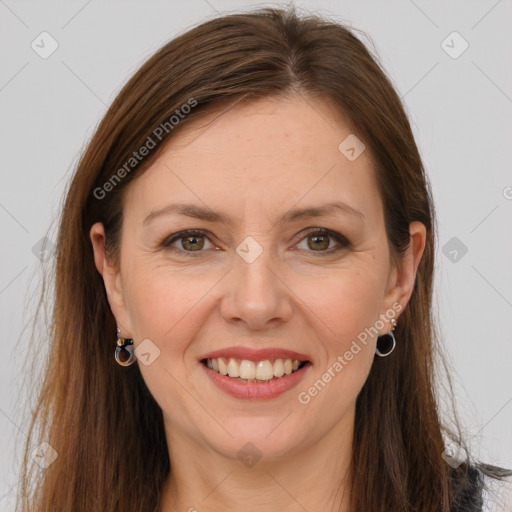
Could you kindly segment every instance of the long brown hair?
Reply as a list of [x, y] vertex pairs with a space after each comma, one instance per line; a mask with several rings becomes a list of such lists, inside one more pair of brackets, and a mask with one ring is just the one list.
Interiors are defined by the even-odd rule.
[[[426, 247], [418, 271], [413, 293], [395, 332], [399, 345], [392, 358], [377, 358], [357, 399], [352, 471], [352, 510], [358, 512], [378, 511], [413, 512], [456, 510], [457, 494], [468, 479], [470, 458], [454, 472], [442, 456], [445, 446], [443, 431], [465, 448], [464, 440], [441, 423], [434, 379], [435, 356], [440, 352], [432, 307], [432, 287], [434, 266], [435, 220], [430, 187], [401, 101], [379, 63], [350, 28], [314, 15], [298, 15], [295, 10], [265, 9], [250, 13], [234, 14], [210, 20], [170, 41], [145, 62], [117, 96], [81, 156], [70, 183], [60, 219], [54, 272], [54, 304], [49, 336], [51, 345], [43, 385], [31, 418], [29, 436], [25, 450], [19, 508], [21, 512], [157, 511], [163, 484], [171, 470], [160, 408], [145, 385], [137, 364], [122, 369], [113, 359], [116, 324], [107, 300], [103, 280], [95, 268], [89, 230], [98, 220], [105, 225], [107, 255], [118, 263], [124, 189], [155, 161], [167, 141], [177, 132], [207, 112], [220, 111], [240, 101], [293, 93], [328, 100], [348, 118], [353, 132], [364, 142], [371, 156], [384, 206], [386, 231], [392, 255], [397, 262], [409, 245], [409, 223], [419, 221], [427, 227]], [[40, 442], [48, 442], [58, 455], [52, 464], [34, 477], [30, 451]], [[134, 163], [132, 154], [144, 146], [149, 147], [148, 155]]]

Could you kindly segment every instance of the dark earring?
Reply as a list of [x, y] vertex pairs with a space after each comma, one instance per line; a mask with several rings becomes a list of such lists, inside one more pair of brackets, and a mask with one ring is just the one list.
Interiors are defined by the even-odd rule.
[[391, 319], [392, 327], [391, 331], [388, 333], [378, 337], [375, 352], [378, 356], [383, 357], [387, 356], [392, 353], [396, 346], [396, 340], [393, 331], [397, 325], [395, 319]]
[[121, 329], [117, 328], [118, 338], [116, 344], [115, 355], [115, 359], [119, 365], [124, 366], [129, 366], [135, 361], [136, 357], [134, 350], [133, 339], [129, 339], [120, 337], [120, 330]]

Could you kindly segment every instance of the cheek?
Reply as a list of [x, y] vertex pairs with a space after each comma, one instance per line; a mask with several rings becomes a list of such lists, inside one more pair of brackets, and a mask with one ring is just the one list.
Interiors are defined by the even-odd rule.
[[351, 340], [373, 324], [377, 318], [381, 305], [383, 290], [383, 282], [379, 275], [369, 270], [357, 271], [347, 269], [338, 273], [332, 273], [312, 283], [304, 282], [293, 289], [297, 295], [317, 318], [317, 324], [327, 336], [329, 353], [344, 351], [346, 346], [350, 346]]
[[[378, 318], [384, 284], [378, 272], [367, 269], [363, 271], [346, 269], [336, 275], [332, 274], [316, 281], [316, 287], [304, 286], [297, 290], [297, 294], [308, 307], [303, 309], [310, 319], [310, 324], [314, 324], [314, 332], [317, 338], [316, 342], [321, 351], [319, 372], [322, 380], [328, 389], [322, 395], [317, 404], [331, 403], [337, 411], [344, 411], [356, 397], [364, 383], [371, 368], [374, 358], [374, 332], [370, 329]], [[321, 382], [318, 389], [323, 389]]]
[[133, 321], [135, 333], [139, 339], [146, 338], [154, 339], [163, 342], [171, 338], [175, 347], [183, 337], [188, 325], [195, 322], [197, 316], [208, 301], [208, 297], [218, 279], [217, 273], [209, 273], [196, 275], [188, 271], [174, 271], [164, 266], [155, 266], [150, 263], [130, 268], [126, 300], [129, 314]]
[[318, 429], [315, 418], [322, 417], [322, 430], [338, 424], [347, 412], [353, 409], [356, 400], [368, 376], [374, 360], [374, 347], [371, 336], [365, 330], [372, 326], [377, 318], [381, 301], [383, 284], [377, 273], [348, 271], [320, 280], [318, 288], [302, 288], [301, 295], [313, 313], [309, 313], [309, 318], [318, 317], [314, 330], [317, 337], [317, 347], [324, 349], [321, 360], [314, 375], [299, 389], [297, 399], [309, 413], [304, 416], [304, 426], [306, 430]]
[[329, 403], [337, 411], [344, 411], [355, 400], [367, 378], [374, 360], [375, 332], [372, 328], [378, 318], [382, 294], [382, 282], [377, 275], [369, 273], [348, 273], [337, 278], [331, 277], [326, 283], [322, 293], [310, 293], [308, 300], [310, 304], [315, 304], [314, 311], [322, 321], [316, 323], [321, 331], [315, 330], [325, 352], [320, 365], [320, 378], [326, 385], [326, 392], [322, 392], [317, 405]]

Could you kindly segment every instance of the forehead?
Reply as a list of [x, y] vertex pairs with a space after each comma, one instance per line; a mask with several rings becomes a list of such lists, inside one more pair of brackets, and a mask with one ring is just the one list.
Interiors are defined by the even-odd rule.
[[[351, 133], [347, 123], [341, 113], [336, 111], [333, 106], [322, 101], [310, 99], [300, 95], [271, 97], [245, 103], [238, 103], [207, 115], [202, 119], [190, 124], [169, 141], [165, 154], [172, 155], [175, 160], [196, 155], [214, 155], [229, 161], [239, 158], [242, 154], [251, 157], [251, 162], [272, 159], [266, 167], [271, 167], [272, 162], [292, 162], [300, 165], [300, 158], [305, 157], [307, 163], [325, 159], [330, 157], [336, 159], [340, 156], [339, 148], [340, 137], [344, 138]], [[246, 159], [242, 159], [238, 166], [243, 164]]]
[[291, 97], [267, 98], [210, 113], [186, 126], [169, 140], [164, 151], [152, 166], [130, 185], [127, 198], [142, 215], [150, 209], [161, 208], [176, 199], [196, 202], [216, 210], [232, 211], [256, 208], [270, 209], [277, 214], [296, 205], [303, 206], [339, 200], [365, 212], [370, 219], [380, 204], [368, 152], [364, 151], [354, 160], [350, 160], [340, 149], [340, 144], [351, 136], [351, 129], [339, 111], [335, 111], [332, 104], [295, 95]]

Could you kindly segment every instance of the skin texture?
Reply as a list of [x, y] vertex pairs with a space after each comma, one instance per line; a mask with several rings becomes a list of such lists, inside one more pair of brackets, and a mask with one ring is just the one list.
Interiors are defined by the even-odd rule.
[[[307, 405], [298, 402], [297, 394], [308, 389], [349, 348], [358, 335], [398, 304], [401, 311], [409, 300], [425, 242], [425, 226], [417, 222], [410, 224], [411, 246], [399, 269], [392, 267], [384, 225], [383, 209], [367, 151], [351, 162], [337, 148], [351, 132], [344, 120], [326, 103], [297, 95], [254, 101], [199, 120], [177, 133], [157, 161], [126, 190], [119, 270], [113, 267], [104, 254], [104, 227], [98, 222], [90, 230], [96, 265], [104, 280], [110, 305], [123, 336], [134, 339], [135, 347], [148, 338], [160, 349], [160, 355], [148, 367], [138, 362], [146, 384], [163, 411], [172, 471], [163, 496], [162, 511], [266, 510], [299, 511], [349, 510], [345, 482], [350, 459], [356, 398], [366, 379], [374, 359], [376, 338], [371, 338], [352, 359]], [[206, 352], [235, 345], [288, 348], [308, 355], [313, 365], [298, 386], [276, 398], [264, 401], [246, 401], [226, 395], [209, 381], [198, 361]], [[200, 220], [175, 214], [161, 215], [142, 225], [147, 214], [175, 202], [191, 203], [225, 213], [231, 219], [229, 223]], [[277, 218], [294, 208], [317, 206], [340, 200], [363, 213], [364, 218], [338, 211], [323, 216], [279, 223]], [[186, 238], [173, 242], [174, 251], [159, 244], [185, 228], [206, 230], [202, 248], [194, 252]], [[248, 264], [235, 250], [247, 236], [252, 236], [264, 250], [256, 260]], [[236, 453], [250, 441], [262, 458], [250, 468], [241, 462]], [[342, 234], [351, 243], [347, 248], [329, 236], [315, 244], [315, 232], [320, 227]], [[392, 325], [387, 321], [379, 333], [388, 333]]]

